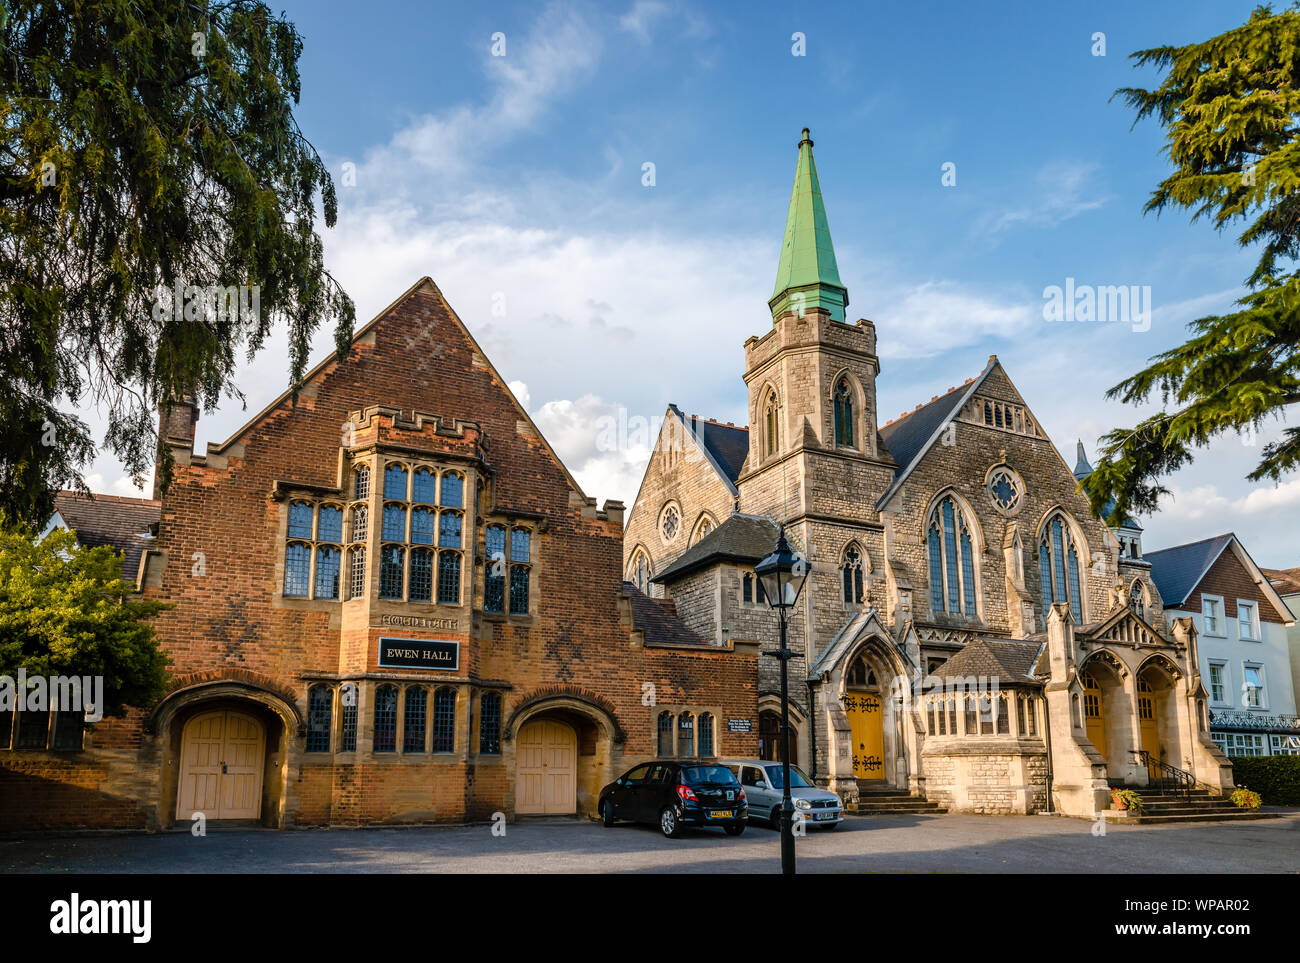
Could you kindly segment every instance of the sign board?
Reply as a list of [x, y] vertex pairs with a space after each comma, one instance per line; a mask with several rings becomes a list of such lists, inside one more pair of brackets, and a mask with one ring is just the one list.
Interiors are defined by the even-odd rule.
[[745, 719], [728, 719], [728, 731], [738, 733], [747, 733], [752, 732], [752, 720], [747, 718]]
[[378, 663], [380, 667], [456, 671], [459, 667], [459, 642], [450, 640], [411, 639], [380, 637]]

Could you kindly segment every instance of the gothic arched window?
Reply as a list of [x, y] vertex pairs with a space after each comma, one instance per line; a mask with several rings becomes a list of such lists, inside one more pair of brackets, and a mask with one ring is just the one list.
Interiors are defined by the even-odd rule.
[[1039, 550], [1042, 608], [1045, 620], [1052, 604], [1068, 602], [1075, 624], [1082, 622], [1082, 578], [1078, 546], [1071, 528], [1061, 514], [1056, 514], [1044, 528], [1040, 541]]
[[852, 392], [847, 377], [841, 377], [836, 386], [834, 396], [834, 419], [835, 445], [852, 447], [854, 443], [854, 426]]
[[1131, 587], [1129, 604], [1131, 609], [1137, 614], [1139, 618], [1145, 618], [1145, 602], [1141, 583], [1135, 580]]
[[769, 457], [774, 455], [778, 452], [780, 445], [779, 405], [775, 391], [769, 391], [764, 404], [764, 457]]
[[862, 604], [864, 600], [864, 564], [863, 555], [856, 543], [851, 543], [844, 551], [841, 564], [842, 586], [842, 599], [845, 604], [852, 605]]
[[651, 573], [648, 559], [644, 552], [638, 549], [634, 555], [631, 569], [632, 581], [643, 594], [649, 594], [649, 580]]
[[977, 613], [973, 540], [969, 524], [952, 496], [947, 496], [937, 503], [932, 510], [927, 523], [927, 537], [931, 603], [934, 611], [975, 616]]

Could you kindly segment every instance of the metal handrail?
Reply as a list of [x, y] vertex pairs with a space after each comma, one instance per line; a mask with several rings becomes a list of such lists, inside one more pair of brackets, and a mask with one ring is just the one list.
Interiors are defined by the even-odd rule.
[[1145, 750], [1130, 750], [1147, 767], [1149, 780], [1148, 785], [1152, 785], [1150, 778], [1153, 769], [1161, 774], [1153, 781], [1156, 788], [1181, 794], [1188, 799], [1192, 792], [1200, 783], [1192, 773], [1169, 764], [1157, 759]]

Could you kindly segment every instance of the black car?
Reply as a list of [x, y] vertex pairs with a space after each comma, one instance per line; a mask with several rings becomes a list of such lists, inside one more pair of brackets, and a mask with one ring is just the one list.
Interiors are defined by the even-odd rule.
[[737, 836], [744, 832], [748, 813], [746, 795], [732, 771], [717, 763], [663, 760], [638, 765], [601, 790], [598, 808], [605, 826], [610, 827], [618, 820], [657, 824], [667, 837], [678, 837], [685, 826], [721, 825], [728, 835]]

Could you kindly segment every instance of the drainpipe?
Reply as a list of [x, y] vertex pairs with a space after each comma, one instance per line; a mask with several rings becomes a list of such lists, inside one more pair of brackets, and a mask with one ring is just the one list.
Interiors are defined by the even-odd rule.
[[817, 780], [817, 767], [815, 725], [816, 712], [814, 699], [815, 699], [813, 684], [811, 680], [806, 680], [808, 696], [808, 730], [811, 772], [810, 777], [815, 784]]
[[1051, 736], [1050, 731], [1050, 722], [1048, 710], [1048, 703], [1045, 697], [1045, 686], [1044, 688], [1044, 702], [1043, 725], [1047, 756], [1046, 757], [1046, 795], [1047, 811], [1050, 815], [1053, 811], [1052, 792], [1053, 773]]

